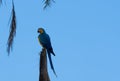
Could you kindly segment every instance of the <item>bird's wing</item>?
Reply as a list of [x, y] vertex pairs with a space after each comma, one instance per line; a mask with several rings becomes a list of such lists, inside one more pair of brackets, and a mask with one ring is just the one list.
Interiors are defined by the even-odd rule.
[[46, 34], [47, 46], [47, 48], [51, 54], [52, 53], [55, 57], [55, 52], [54, 54], [53, 49], [51, 43], [50, 38], [48, 34]]
[[46, 34], [46, 41], [47, 47], [48, 49], [52, 49], [51, 41], [49, 36], [50, 35]]

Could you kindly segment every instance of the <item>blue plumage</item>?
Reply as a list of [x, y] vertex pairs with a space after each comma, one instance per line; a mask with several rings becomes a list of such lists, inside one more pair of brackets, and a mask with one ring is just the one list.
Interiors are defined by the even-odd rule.
[[53, 71], [55, 75], [56, 75], [52, 62], [51, 56], [51, 52], [55, 57], [55, 52], [54, 54], [53, 50], [50, 39], [49, 35], [47, 34], [43, 28], [39, 28], [38, 31], [38, 33], [41, 33], [38, 35], [38, 39], [43, 48], [46, 48], [48, 55], [49, 60], [50, 62], [51, 68]]

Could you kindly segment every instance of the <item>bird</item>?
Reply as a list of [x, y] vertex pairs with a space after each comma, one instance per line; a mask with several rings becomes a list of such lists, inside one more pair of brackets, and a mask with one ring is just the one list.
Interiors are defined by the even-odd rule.
[[38, 31], [37, 32], [39, 33], [38, 38], [40, 45], [47, 50], [47, 52], [50, 64], [51, 68], [56, 76], [57, 76], [55, 71], [53, 65], [51, 57], [51, 53], [54, 57], [55, 55], [55, 54], [52, 47], [50, 38], [48, 34], [47, 34], [43, 28], [38, 28]]

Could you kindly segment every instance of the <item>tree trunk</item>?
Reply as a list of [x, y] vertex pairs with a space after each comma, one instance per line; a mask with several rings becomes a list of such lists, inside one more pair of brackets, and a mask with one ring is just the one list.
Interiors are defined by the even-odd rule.
[[40, 71], [39, 77], [39, 81], [50, 81], [49, 74], [48, 76], [47, 63], [47, 59], [46, 50], [47, 49], [43, 48], [40, 55], [40, 62], [39, 73]]

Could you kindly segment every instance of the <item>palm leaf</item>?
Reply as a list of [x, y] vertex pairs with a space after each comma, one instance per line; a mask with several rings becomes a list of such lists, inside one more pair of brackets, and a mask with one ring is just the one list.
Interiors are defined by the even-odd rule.
[[7, 44], [8, 47], [7, 48], [8, 56], [11, 50], [12, 50], [13, 42], [14, 38], [16, 34], [16, 16], [14, 8], [14, 3], [13, 5], [11, 17], [10, 30]]
[[44, 9], [45, 9], [52, 4], [50, 3], [52, 2], [56, 2], [53, 0], [44, 0], [44, 4], [45, 4], [43, 8]]

